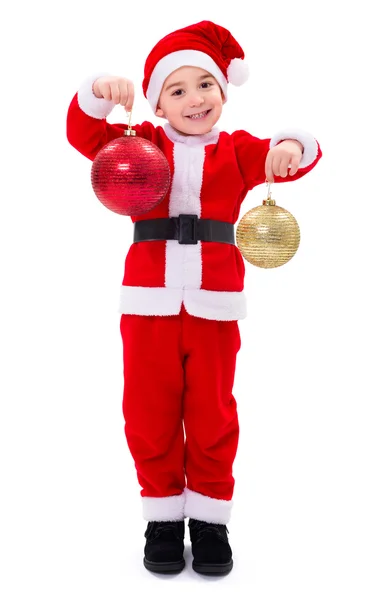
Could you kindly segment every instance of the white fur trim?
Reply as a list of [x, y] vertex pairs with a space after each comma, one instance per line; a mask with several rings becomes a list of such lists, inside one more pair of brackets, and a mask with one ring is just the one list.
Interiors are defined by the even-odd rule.
[[186, 500], [184, 510], [185, 517], [188, 517], [210, 523], [219, 524], [227, 524], [230, 519], [233, 502], [232, 500], [228, 501], [209, 497], [186, 488], [185, 491]]
[[185, 214], [196, 214], [199, 218], [201, 215], [201, 201], [200, 196], [202, 183], [205, 152], [204, 145], [200, 144], [191, 148], [186, 144], [176, 143], [175, 141], [173, 150], [174, 166], [174, 172], [169, 203], [169, 217], [175, 217], [182, 213]]
[[165, 284], [166, 288], [179, 288], [180, 285], [183, 288], [200, 289], [202, 281], [202, 269], [201, 244], [200, 240], [196, 245], [181, 244], [176, 240], [167, 240], [166, 244], [165, 267]]
[[318, 144], [314, 137], [309, 133], [303, 130], [291, 128], [288, 128], [277, 133], [273, 136], [270, 142], [270, 148], [276, 146], [281, 140], [294, 139], [300, 142], [303, 146], [303, 153], [299, 168], [303, 168], [308, 166], [314, 162], [318, 154]]
[[211, 320], [224, 321], [238, 320], [246, 318], [247, 313], [246, 304], [246, 298], [244, 292], [224, 292], [204, 290], [184, 290], [165, 287], [161, 288], [130, 286], [122, 286], [120, 298], [119, 312], [123, 314], [131, 314], [151, 316], [166, 316], [179, 314], [183, 302], [187, 311], [190, 315]]
[[127, 286], [122, 286], [120, 297], [120, 312], [124, 314], [133, 314], [151, 316], [166, 316], [179, 314], [181, 308], [183, 292], [181, 289], [177, 289], [153, 287]]
[[248, 64], [244, 62], [245, 61], [241, 59], [235, 58], [231, 60], [231, 61], [229, 66], [227, 70], [228, 82], [236, 86], [240, 86], [244, 84], [249, 78], [249, 68]]
[[[204, 146], [200, 144], [191, 148], [184, 144], [174, 142], [174, 171], [169, 204], [169, 217], [177, 217], [181, 214], [196, 214], [200, 219], [201, 211], [201, 201], [200, 197], [203, 173], [203, 168], [205, 153]], [[175, 240], [167, 240], [166, 245], [165, 286], [171, 288], [178, 287], [196, 289], [201, 288], [202, 278], [202, 268], [201, 241], [194, 245], [183, 245]]]
[[176, 289], [182, 286], [183, 278], [183, 269], [184, 259], [186, 252], [186, 245], [180, 245], [177, 240], [166, 240], [165, 261], [165, 287], [171, 289], [171, 288]]
[[199, 240], [198, 243], [194, 245], [185, 245], [186, 251], [184, 257], [182, 268], [183, 272], [183, 286], [186, 292], [189, 290], [200, 290], [202, 283], [202, 244]]
[[155, 113], [162, 88], [167, 77], [174, 71], [181, 67], [188, 66], [198, 67], [207, 71], [216, 78], [221, 87], [226, 100], [227, 100], [227, 80], [218, 66], [209, 55], [199, 51], [193, 50], [180, 50], [167, 55], [160, 60], [156, 65], [151, 76], [147, 91], [147, 98], [152, 109]]
[[86, 79], [81, 85], [78, 91], [78, 102], [82, 111], [89, 116], [98, 119], [105, 119], [111, 112], [115, 105], [113, 101], [109, 101], [102, 98], [97, 98], [94, 94], [92, 90], [93, 83], [100, 77], [103, 76], [108, 75], [108, 73], [98, 73]]
[[164, 497], [142, 497], [143, 518], [148, 521], [179, 521], [184, 519], [185, 492], [183, 492], [179, 495]]
[[240, 320], [245, 318], [247, 314], [246, 299], [244, 292], [226, 292], [214, 291], [199, 289], [201, 290], [185, 290], [184, 297], [184, 304], [187, 311], [191, 315], [212, 320], [223, 321]]
[[[121, 292], [120, 312], [128, 314], [153, 315], [163, 316], [179, 314], [183, 302], [188, 313], [194, 316], [211, 320], [228, 321], [246, 318], [246, 299], [243, 292], [210, 291], [201, 289], [202, 281], [202, 245], [200, 241], [194, 245], [179, 244], [178, 240], [167, 240], [165, 259], [165, 287], [161, 288], [145, 287], [123, 286]], [[180, 214], [194, 214], [201, 217], [201, 191], [206, 143], [212, 143], [211, 138], [218, 137], [219, 131], [200, 136], [183, 136], [181, 142], [174, 141], [174, 171], [169, 206], [169, 217], [176, 217]], [[166, 133], [170, 138], [175, 131], [170, 127], [165, 127]], [[194, 144], [196, 137], [201, 138]], [[191, 146], [187, 140], [193, 140]]]

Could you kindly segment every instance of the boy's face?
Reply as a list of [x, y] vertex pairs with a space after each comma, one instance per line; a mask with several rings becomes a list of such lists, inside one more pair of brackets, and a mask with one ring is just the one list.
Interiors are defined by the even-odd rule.
[[209, 132], [218, 120], [222, 112], [222, 106], [225, 101], [220, 87], [216, 79], [206, 71], [200, 68], [186, 66], [178, 69], [171, 73], [164, 82], [158, 102], [158, 107], [155, 114], [160, 117], [166, 118], [172, 126], [180, 133], [186, 135], [201, 135]]

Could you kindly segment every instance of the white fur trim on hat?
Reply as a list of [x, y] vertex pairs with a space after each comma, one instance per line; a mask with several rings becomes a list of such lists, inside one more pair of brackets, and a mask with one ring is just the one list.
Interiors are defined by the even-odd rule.
[[226, 100], [227, 100], [227, 80], [220, 69], [210, 56], [202, 52], [194, 50], [180, 50], [167, 55], [160, 60], [156, 65], [151, 76], [147, 91], [147, 98], [152, 109], [155, 113], [162, 88], [167, 77], [174, 71], [181, 67], [188, 66], [199, 67], [209, 72], [218, 82], [221, 87]]
[[231, 61], [229, 66], [227, 70], [228, 79], [229, 83], [230, 83], [236, 86], [240, 86], [244, 84], [248, 80], [249, 76], [249, 68], [248, 64], [241, 59], [234, 58]]
[[300, 129], [288, 128], [279, 132], [272, 137], [270, 141], [270, 148], [274, 147], [281, 141], [289, 139], [294, 139], [300, 142], [303, 146], [303, 154], [299, 165], [299, 169], [306, 167], [313, 163], [317, 156], [318, 152], [318, 144], [315, 138], [309, 133]]

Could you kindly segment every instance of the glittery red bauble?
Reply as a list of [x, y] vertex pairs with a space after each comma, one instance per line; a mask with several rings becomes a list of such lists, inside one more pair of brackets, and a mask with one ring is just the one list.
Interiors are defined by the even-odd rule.
[[169, 188], [170, 182], [170, 169], [166, 158], [161, 150], [151, 142], [140, 137], [126, 135], [111, 141], [103, 147], [94, 159], [91, 172], [91, 180], [94, 191], [99, 200], [109, 209], [119, 214], [132, 216], [144, 214], [152, 209], [163, 200]]

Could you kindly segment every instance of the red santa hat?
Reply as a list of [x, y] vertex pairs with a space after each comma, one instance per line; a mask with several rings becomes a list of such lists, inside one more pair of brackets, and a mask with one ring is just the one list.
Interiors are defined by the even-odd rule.
[[181, 67], [190, 66], [202, 68], [215, 77], [221, 87], [226, 100], [227, 98], [227, 84], [231, 83], [236, 86], [242, 85], [248, 78], [249, 74], [248, 67], [244, 60], [244, 53], [241, 47], [228, 30], [210, 21], [203, 21], [175, 31], [160, 40], [154, 47], [147, 58], [144, 69], [143, 92], [155, 113], [164, 81], [172, 72]]

